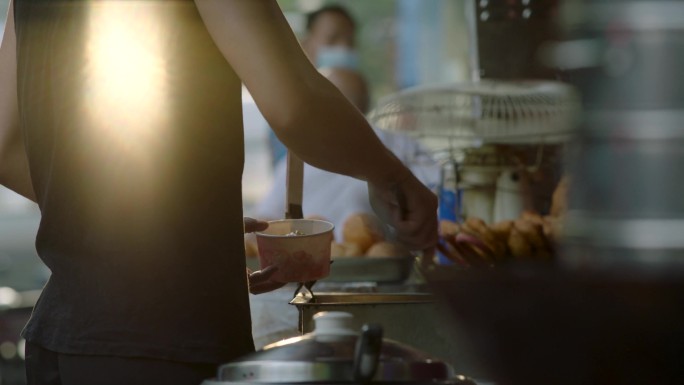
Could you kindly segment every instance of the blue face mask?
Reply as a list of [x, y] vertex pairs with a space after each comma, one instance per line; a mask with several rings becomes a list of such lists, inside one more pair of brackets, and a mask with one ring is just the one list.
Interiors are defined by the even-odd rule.
[[318, 50], [316, 61], [316, 68], [344, 68], [353, 70], [357, 70], [359, 67], [359, 60], [357, 52], [355, 50], [344, 47], [330, 46], [322, 47]]

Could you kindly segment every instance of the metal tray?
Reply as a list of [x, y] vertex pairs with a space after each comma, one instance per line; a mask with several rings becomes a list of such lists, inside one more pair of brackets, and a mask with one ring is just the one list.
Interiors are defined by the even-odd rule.
[[379, 282], [383, 283], [398, 282], [403, 282], [410, 276], [414, 266], [415, 259], [411, 257], [351, 257], [333, 259], [331, 267], [330, 275], [321, 281], [326, 282]]
[[[415, 258], [411, 257], [347, 257], [333, 259], [329, 276], [318, 282], [333, 282], [337, 283], [352, 282], [363, 282], [396, 283], [406, 281], [410, 276], [413, 271], [415, 263]], [[257, 258], [247, 258], [247, 267], [253, 270], [259, 270], [259, 263]]]
[[299, 310], [299, 330], [303, 333], [312, 332], [314, 325], [313, 317], [316, 313], [324, 311], [335, 311], [346, 312], [354, 315], [354, 327], [359, 328], [365, 323], [375, 323], [383, 326], [383, 337], [404, 343], [452, 365], [459, 371], [467, 370], [461, 365], [468, 359], [461, 354], [461, 347], [459, 343], [463, 338], [459, 336], [450, 316], [436, 297], [429, 293], [357, 293], [335, 292], [316, 292], [314, 297], [299, 293], [290, 303]]

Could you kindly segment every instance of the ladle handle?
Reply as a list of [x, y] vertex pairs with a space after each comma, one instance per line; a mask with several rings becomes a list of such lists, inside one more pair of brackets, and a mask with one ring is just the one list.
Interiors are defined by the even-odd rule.
[[361, 383], [366, 383], [371, 382], [375, 374], [380, 356], [382, 345], [383, 331], [381, 325], [375, 324], [365, 324], [362, 328], [361, 334], [356, 345], [354, 361], [354, 381]]
[[302, 206], [303, 202], [303, 186], [304, 162], [294, 153], [288, 150], [287, 157], [286, 190], [286, 208], [285, 217], [289, 219], [303, 219], [303, 214]]

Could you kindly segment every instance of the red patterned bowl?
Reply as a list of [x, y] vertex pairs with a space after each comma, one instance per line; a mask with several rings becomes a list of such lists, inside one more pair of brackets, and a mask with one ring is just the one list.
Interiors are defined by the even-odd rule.
[[278, 265], [278, 271], [273, 275], [272, 279], [279, 282], [304, 282], [316, 280], [326, 277], [330, 274], [331, 248], [334, 227], [332, 223], [320, 220], [300, 219], [269, 221], [269, 226], [265, 231], [256, 233], [260, 265], [262, 269], [272, 265]]

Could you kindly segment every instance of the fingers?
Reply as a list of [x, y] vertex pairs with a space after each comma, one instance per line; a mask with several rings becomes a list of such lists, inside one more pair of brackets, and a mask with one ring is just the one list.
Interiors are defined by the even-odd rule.
[[284, 286], [286, 283], [276, 282], [271, 280], [271, 278], [278, 270], [278, 266], [273, 265], [257, 271], [248, 274], [249, 287], [250, 293], [255, 294], [260, 294], [272, 291]]
[[286, 283], [274, 282], [266, 282], [254, 286], [250, 285], [250, 293], [256, 295], [261, 294], [275, 290], [280, 288], [284, 286], [285, 284]]
[[248, 275], [250, 285], [254, 284], [258, 284], [268, 282], [273, 275], [278, 271], [278, 267], [276, 265], [272, 265], [260, 270], [253, 272]]
[[258, 220], [249, 217], [245, 217], [243, 218], [244, 226], [244, 232], [246, 233], [250, 233], [258, 231], [262, 231], [268, 228], [268, 223], [264, 221]]
[[410, 178], [398, 185], [394, 185], [388, 188], [378, 188], [378, 186], [369, 185], [372, 207], [378, 216], [396, 230], [397, 240], [412, 250], [424, 250], [432, 248], [437, 244], [438, 238], [437, 230], [438, 226], [437, 215], [437, 198], [434, 194], [415, 178]]
[[428, 190], [428, 194], [421, 195], [407, 199], [407, 207], [403, 213], [397, 213], [397, 219], [400, 215], [404, 215], [403, 219], [398, 220], [394, 226], [397, 231], [399, 240], [413, 250], [425, 250], [435, 247], [438, 241], [438, 231], [437, 206], [436, 197]]
[[428, 250], [436, 246], [438, 239], [438, 231], [437, 233], [438, 224], [437, 220], [427, 219], [429, 220], [417, 220], [413, 221], [409, 220], [396, 224], [395, 228], [397, 232], [397, 240], [412, 250]]

